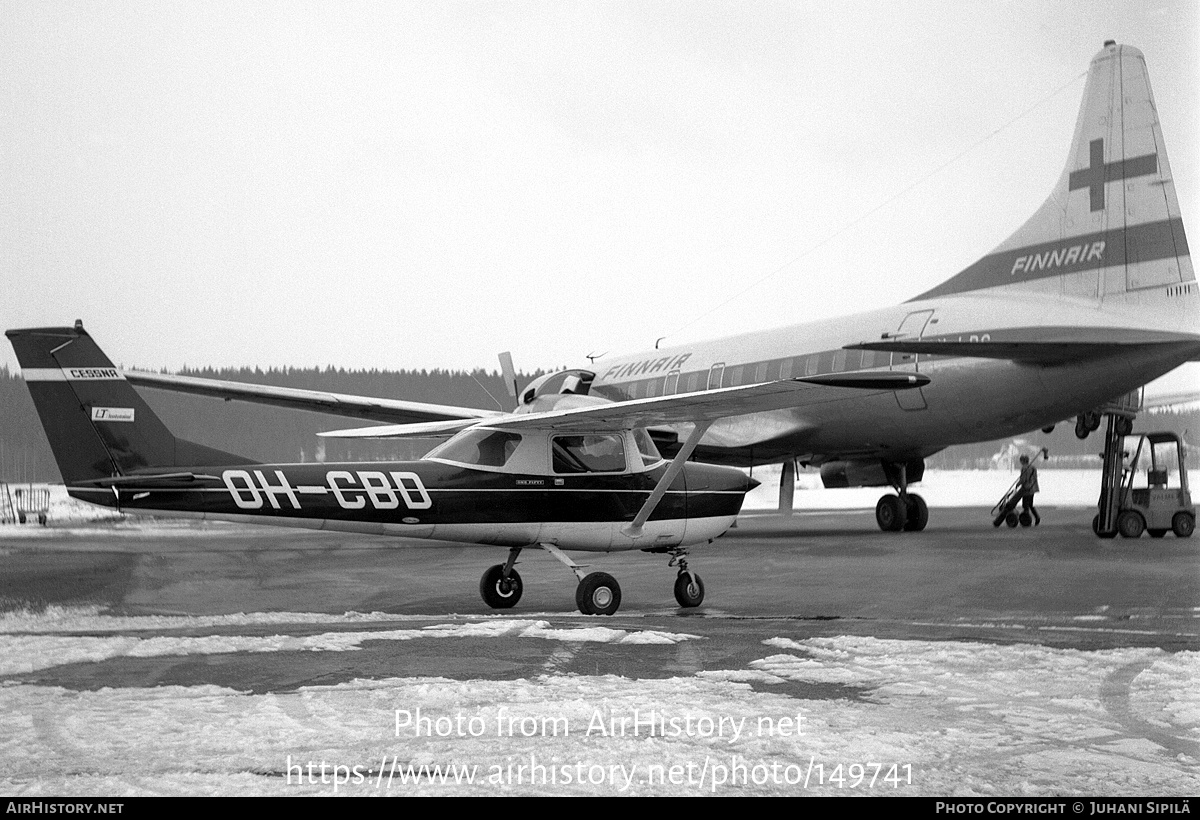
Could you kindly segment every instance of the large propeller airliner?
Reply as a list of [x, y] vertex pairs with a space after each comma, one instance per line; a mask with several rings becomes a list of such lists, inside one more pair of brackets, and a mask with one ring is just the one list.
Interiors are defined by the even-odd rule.
[[[610, 576], [585, 576], [561, 549], [668, 551], [680, 569], [675, 596], [684, 606], [697, 603], [703, 588], [679, 551], [722, 533], [733, 521], [750, 481], [728, 468], [783, 463], [780, 508], [791, 509], [795, 464], [819, 466], [826, 486], [892, 486], [875, 508], [881, 530], [921, 530], [928, 521], [928, 507], [908, 486], [922, 477], [925, 458], [950, 445], [1012, 436], [1074, 418], [1081, 437], [1097, 426], [1103, 407], [1187, 361], [1200, 360], [1200, 298], [1143, 54], [1110, 40], [1092, 60], [1066, 166], [1044, 204], [1000, 246], [941, 284], [893, 308], [602, 360], [603, 367], [551, 373], [518, 392], [515, 414], [116, 370], [80, 328], [8, 331], [71, 493], [129, 509], [151, 509], [503, 545], [511, 549], [509, 560], [484, 574], [482, 596], [493, 606], [509, 606], [521, 588], [512, 564], [521, 548], [538, 545], [565, 561], [581, 578], [577, 599], [583, 612], [611, 612], [620, 590]], [[419, 462], [390, 465], [242, 465], [235, 456], [177, 441], [152, 416], [131, 384], [338, 414], [383, 424], [329, 433], [344, 437], [452, 437]], [[491, 517], [463, 512], [495, 491]], [[143, 444], [132, 433], [148, 422]]]

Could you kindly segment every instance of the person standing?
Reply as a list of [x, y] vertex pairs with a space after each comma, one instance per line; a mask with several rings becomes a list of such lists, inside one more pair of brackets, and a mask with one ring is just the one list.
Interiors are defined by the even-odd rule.
[[1034, 505], [1034, 496], [1039, 490], [1037, 470], [1028, 457], [1023, 454], [1020, 458], [1021, 468], [1019, 483], [1020, 488], [1019, 495], [1023, 511], [1032, 515], [1035, 526], [1040, 524], [1040, 516]]

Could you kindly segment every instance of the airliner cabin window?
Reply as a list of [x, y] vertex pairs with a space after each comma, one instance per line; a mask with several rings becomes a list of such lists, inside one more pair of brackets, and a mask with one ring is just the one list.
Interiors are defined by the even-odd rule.
[[627, 469], [622, 434], [598, 434], [591, 435], [555, 436], [552, 440], [553, 472], [572, 474], [596, 472], [621, 472]]

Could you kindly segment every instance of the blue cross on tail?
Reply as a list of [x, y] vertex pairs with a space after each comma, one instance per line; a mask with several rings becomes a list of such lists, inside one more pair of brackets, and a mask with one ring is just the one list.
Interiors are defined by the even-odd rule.
[[1093, 212], [1105, 209], [1104, 185], [1108, 182], [1132, 178], [1157, 173], [1157, 154], [1148, 154], [1108, 164], [1104, 163], [1104, 142], [1103, 138], [1090, 141], [1090, 166], [1069, 174], [1069, 192], [1087, 187], [1090, 192], [1090, 210]]

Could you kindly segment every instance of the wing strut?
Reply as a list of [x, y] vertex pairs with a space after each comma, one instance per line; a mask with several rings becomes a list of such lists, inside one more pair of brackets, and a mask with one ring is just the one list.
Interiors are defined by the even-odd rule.
[[642, 528], [661, 500], [672, 483], [682, 470], [684, 465], [711, 424], [712, 420], [698, 422], [680, 450], [674, 458], [648, 498], [630, 524], [620, 530], [623, 534], [633, 539], [642, 536]]

